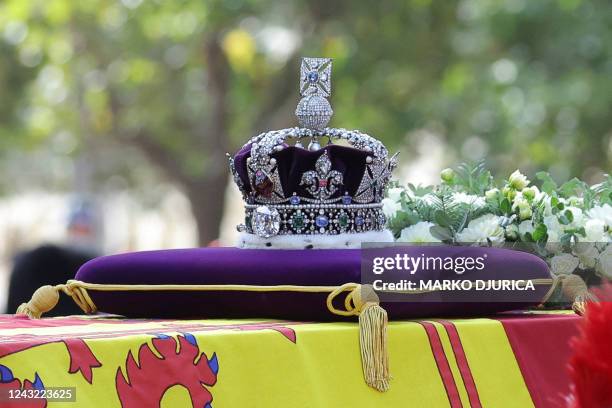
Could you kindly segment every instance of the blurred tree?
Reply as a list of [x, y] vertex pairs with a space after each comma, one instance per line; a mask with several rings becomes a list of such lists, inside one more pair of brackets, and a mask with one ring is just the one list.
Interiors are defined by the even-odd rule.
[[323, 55], [335, 58], [334, 95], [335, 124], [368, 130], [394, 147], [413, 142], [407, 131], [426, 127], [442, 135], [451, 153], [473, 159], [486, 155], [492, 167], [506, 172], [520, 165], [530, 171], [550, 168], [558, 177], [591, 175], [610, 169], [612, 123], [609, 116], [612, 103], [612, 7], [608, 1], [554, 0], [457, 1], [404, 0], [379, 2], [357, 1], [157, 0], [97, 0], [78, 2], [67, 0], [5, 0], [0, 6], [0, 31], [4, 36], [0, 66], [1, 103], [0, 152], [43, 143], [59, 134], [71, 134], [93, 150], [100, 139], [137, 147], [174, 182], [182, 186], [191, 202], [202, 245], [217, 237], [227, 176], [224, 155], [261, 130], [293, 125], [292, 112], [297, 101], [297, 55]]

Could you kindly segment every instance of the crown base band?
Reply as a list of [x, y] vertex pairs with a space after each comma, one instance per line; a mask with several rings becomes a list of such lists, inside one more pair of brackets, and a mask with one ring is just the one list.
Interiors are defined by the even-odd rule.
[[383, 213], [381, 203], [363, 205], [348, 205], [334, 204], [317, 206], [308, 204], [293, 206], [282, 205], [276, 206], [259, 206], [249, 205], [245, 206], [245, 223], [239, 226], [239, 231], [254, 234], [260, 237], [267, 238], [279, 235], [291, 235], [295, 234], [314, 235], [325, 234], [329, 235], [358, 233], [384, 230], [386, 219]]

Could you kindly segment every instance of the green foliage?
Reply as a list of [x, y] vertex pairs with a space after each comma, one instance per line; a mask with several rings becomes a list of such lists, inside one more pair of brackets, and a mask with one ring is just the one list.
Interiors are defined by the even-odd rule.
[[463, 191], [469, 194], [476, 194], [483, 195], [485, 191], [491, 188], [493, 182], [493, 178], [490, 172], [487, 168], [484, 159], [474, 164], [462, 163], [454, 168], [455, 176], [451, 182], [447, 184], [458, 188], [458, 191]]
[[[589, 235], [585, 228], [589, 210], [594, 208], [607, 213], [612, 212], [612, 207], [607, 206], [611, 190], [609, 177], [602, 183], [591, 186], [578, 179], [572, 179], [559, 185], [545, 172], [538, 173], [537, 177], [541, 182], [542, 190], [530, 185], [518, 170], [502, 184], [496, 185], [490, 172], [482, 163], [474, 164], [460, 164], [455, 170], [443, 169], [442, 184], [434, 186], [410, 186], [400, 194], [401, 210], [389, 215], [389, 227], [397, 238], [401, 237], [402, 230], [420, 222], [431, 222], [430, 232], [433, 237], [445, 242], [456, 243], [462, 230], [470, 226], [470, 222], [484, 215], [493, 215], [497, 226], [503, 230], [503, 237], [495, 236], [497, 240], [532, 242], [545, 245], [549, 240], [557, 240], [563, 244], [595, 239], [605, 240], [612, 239], [612, 229], [608, 224], [610, 216], [595, 215], [603, 218], [597, 220], [599, 227], [592, 225]], [[516, 180], [521, 180], [520, 189], [515, 188]], [[519, 226], [528, 228], [522, 232]], [[470, 195], [466, 192], [481, 192]], [[395, 184], [394, 189], [402, 188]], [[597, 234], [597, 227], [602, 229]]]

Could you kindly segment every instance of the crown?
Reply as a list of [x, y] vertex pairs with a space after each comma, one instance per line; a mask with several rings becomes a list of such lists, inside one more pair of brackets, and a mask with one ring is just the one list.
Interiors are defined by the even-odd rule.
[[272, 237], [303, 235], [311, 239], [323, 235], [357, 234], [384, 230], [386, 220], [382, 210], [382, 201], [385, 188], [397, 163], [397, 154], [389, 158], [387, 149], [380, 141], [360, 131], [326, 127], [333, 113], [330, 103], [332, 59], [324, 58], [303, 58], [300, 73], [300, 93], [302, 97], [297, 106], [296, 113], [300, 127], [269, 131], [253, 137], [232, 157], [228, 155], [231, 173], [245, 200], [245, 223], [238, 226], [238, 230], [248, 235], [266, 240]]

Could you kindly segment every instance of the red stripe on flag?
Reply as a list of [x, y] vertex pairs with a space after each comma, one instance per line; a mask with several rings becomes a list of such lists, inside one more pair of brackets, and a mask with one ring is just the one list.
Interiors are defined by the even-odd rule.
[[456, 327], [452, 322], [443, 320], [436, 320], [444, 326], [449, 337], [450, 343], [452, 347], [454, 355], [467, 392], [471, 407], [476, 408], [481, 408], [482, 406], [479, 397], [478, 391], [464, 350]]
[[527, 387], [535, 407], [562, 407], [566, 405], [564, 398], [570, 391], [569, 385], [570, 381], [567, 365], [572, 353], [569, 342], [572, 337], [578, 334], [581, 317], [574, 315], [524, 315], [520, 316], [496, 318], [502, 323]]
[[420, 324], [424, 327], [429, 339], [433, 355], [447, 394], [451, 408], [462, 407], [462, 405], [457, 387], [442, 345], [441, 340], [434, 324], [420, 321]]

